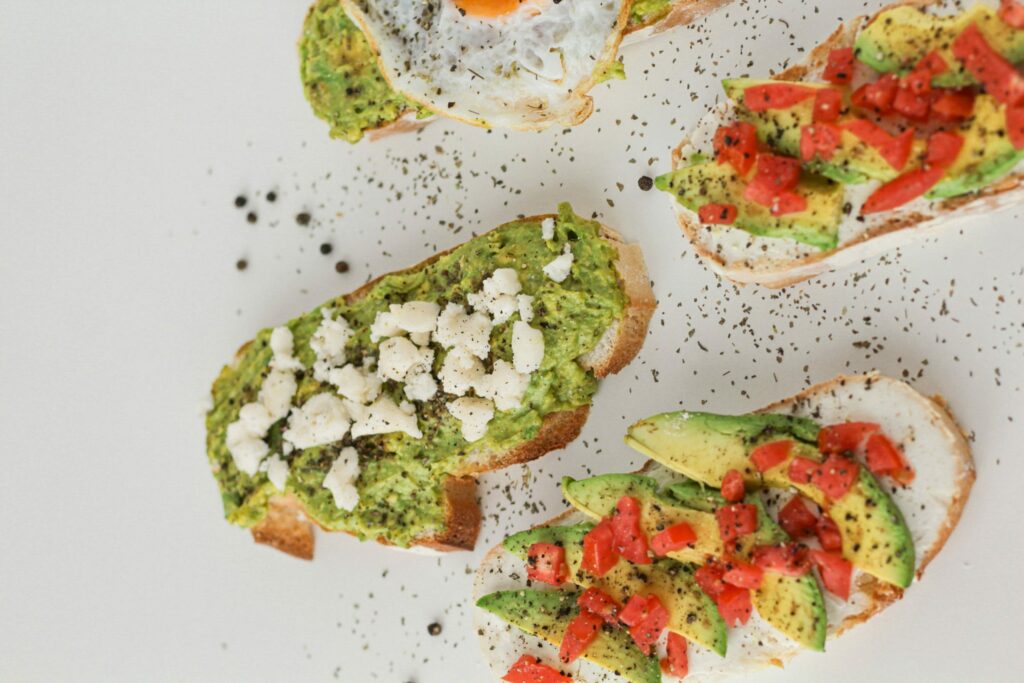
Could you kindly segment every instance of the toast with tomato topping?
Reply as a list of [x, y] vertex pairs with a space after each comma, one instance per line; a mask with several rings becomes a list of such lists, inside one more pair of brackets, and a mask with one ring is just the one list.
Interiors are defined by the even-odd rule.
[[[523, 656], [585, 681], [654, 683], [678, 679], [655, 666], [685, 670], [697, 680], [741, 677], [771, 665], [779, 666], [804, 649], [824, 650], [828, 640], [865, 621], [901, 597], [937, 555], [958, 522], [976, 476], [968, 442], [941, 398], [927, 398], [899, 380], [873, 374], [837, 377], [746, 416], [716, 416], [703, 413], [671, 413], [642, 420], [631, 428], [626, 443], [655, 458], [634, 475], [606, 475], [562, 482], [565, 496], [575, 508], [532, 530], [512, 536], [485, 557], [475, 578], [476, 622], [484, 656], [498, 678]], [[842, 491], [833, 490], [840, 475], [823, 467], [814, 473], [813, 483], [834, 496], [816, 516], [776, 478], [793, 470], [794, 452], [809, 455], [814, 451], [845, 454], [856, 463], [861, 477]], [[568, 665], [559, 660], [569, 628], [530, 617], [535, 605], [515, 610], [517, 591], [528, 605], [558, 602], [550, 593], [565, 595], [559, 614], [565, 624], [587, 611], [610, 617], [593, 653], [575, 637], [567, 649], [580, 657]], [[666, 628], [648, 657], [637, 649], [651, 640], [650, 634], [620, 625], [637, 596], [662, 598], [669, 614], [656, 629]], [[638, 577], [656, 577], [661, 565], [675, 578], [692, 576], [700, 588], [680, 614], [673, 615], [673, 597], [656, 581], [635, 585]], [[638, 564], [617, 533], [638, 523], [650, 563]], [[872, 490], [867, 522], [852, 512], [867, 481], [881, 484]], [[590, 535], [597, 523], [611, 525], [607, 541], [620, 555], [605, 563], [599, 534]], [[895, 530], [886, 539], [874, 538], [874, 550], [860, 546], [872, 526], [889, 525]], [[788, 570], [799, 552], [809, 552], [814, 569], [798, 577]], [[726, 529], [742, 524], [735, 510], [746, 507], [751, 510], [750, 528], [727, 540]], [[626, 522], [625, 496], [633, 498], [639, 521]], [[709, 599], [728, 626], [727, 635], [706, 608]], [[775, 453], [783, 435], [795, 440], [787, 454]], [[722, 468], [737, 466], [738, 492]], [[752, 588], [745, 603], [730, 596], [745, 593], [732, 584]], [[676, 584], [676, 594], [696, 592], [686, 581]], [[817, 495], [805, 486], [796, 485], [798, 494]], [[724, 552], [730, 559], [708, 559]], [[608, 632], [623, 632], [615, 642]], [[835, 524], [821, 525], [830, 514]], [[679, 633], [689, 642], [680, 648]]]
[[1024, 77], [1019, 70], [1024, 58], [1024, 6], [1014, 0], [1003, 2], [1000, 9], [982, 3], [957, 14], [938, 14], [935, 2], [907, 2], [889, 6], [873, 16], [856, 18], [842, 25], [803, 61], [766, 80], [734, 79], [724, 81], [726, 100], [703, 118], [673, 152], [671, 171], [658, 178], [657, 187], [674, 195], [673, 206], [681, 228], [711, 271], [733, 282], [779, 288], [845, 267], [936, 233], [957, 219], [1024, 204]]

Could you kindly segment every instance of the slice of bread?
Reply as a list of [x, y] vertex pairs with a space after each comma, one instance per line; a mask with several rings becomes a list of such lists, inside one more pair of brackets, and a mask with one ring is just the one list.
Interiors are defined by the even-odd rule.
[[[828, 271], [837, 270], [927, 237], [949, 226], [958, 218], [981, 214], [1024, 203], [1024, 171], [1019, 166], [1014, 172], [980, 192], [942, 201], [917, 200], [895, 210], [866, 216], [863, 231], [834, 249], [823, 251], [786, 239], [757, 237], [736, 228], [701, 224], [696, 214], [673, 200], [673, 206], [680, 226], [708, 267], [718, 275], [738, 284], [757, 284], [771, 288], [779, 288], [814, 277]], [[820, 79], [830, 50], [852, 46], [858, 33], [872, 18], [861, 16], [841, 25], [825, 42], [813, 49], [805, 60], [773, 76], [774, 80], [795, 81]], [[703, 118], [691, 136], [683, 141], [673, 152], [673, 168], [679, 168], [697, 146], [709, 150], [711, 137], [719, 125], [730, 120], [731, 107], [722, 104]], [[936, 3], [910, 0], [883, 8], [880, 12], [900, 4], [927, 6]]]
[[[416, 539], [414, 545], [427, 550], [447, 551], [473, 549], [479, 528], [480, 513], [476, 498], [476, 474], [536, 459], [551, 450], [560, 449], [577, 437], [585, 422], [591, 408], [586, 405], [575, 409], [545, 415], [539, 432], [534, 438], [505, 451], [473, 451], [466, 459], [463, 465], [443, 482], [446, 513], [443, 531]], [[603, 226], [601, 236], [618, 254], [615, 265], [620, 285], [627, 302], [621, 318], [610, 325], [593, 350], [577, 361], [599, 378], [619, 371], [633, 359], [642, 346], [655, 305], [655, 300], [639, 245], [625, 244], [619, 234]], [[271, 499], [266, 517], [250, 529], [255, 540], [304, 559], [311, 559], [314, 547], [313, 521], [304, 512], [302, 504], [293, 496], [278, 496]], [[355, 302], [367, 295], [384, 276], [369, 282], [345, 297], [348, 302]], [[418, 271], [450, 251], [436, 254], [417, 265], [396, 273]], [[527, 217], [526, 222], [558, 217], [552, 214]], [[236, 364], [250, 342], [241, 347], [234, 358]]]
[[[917, 475], [910, 487], [885, 486], [902, 511], [915, 544], [917, 581], [943, 546], [960, 517], [975, 478], [969, 444], [940, 397], [929, 399], [902, 382], [876, 374], [853, 376], [841, 376], [766, 407], [757, 412], [784, 413], [813, 418], [822, 425], [850, 420], [875, 422], [900, 445]], [[755, 614], [746, 625], [729, 630], [728, 652], [724, 658], [697, 646], [689, 648], [689, 680], [716, 680], [728, 676], [742, 676], [769, 665], [779, 666], [801, 650]], [[524, 653], [534, 654], [551, 663], [557, 662], [557, 648], [539, 642], [480, 608], [474, 616], [485, 656], [498, 678]], [[829, 639], [863, 622], [903, 596], [905, 592], [855, 570], [850, 600], [844, 603], [825, 592]], [[498, 546], [485, 557], [474, 581], [474, 600], [499, 590], [525, 587], [524, 563]], [[619, 682], [623, 679], [586, 661], [572, 665], [580, 680]], [[666, 485], [682, 477], [651, 461], [640, 471]], [[583, 514], [570, 510], [546, 524], [573, 524], [586, 521]]]

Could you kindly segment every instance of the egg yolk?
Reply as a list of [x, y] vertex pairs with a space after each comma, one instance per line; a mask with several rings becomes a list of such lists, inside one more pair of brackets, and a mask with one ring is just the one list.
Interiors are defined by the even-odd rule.
[[492, 18], [502, 16], [510, 13], [514, 11], [522, 4], [522, 0], [453, 0], [455, 5], [465, 14], [476, 17], [485, 18]]

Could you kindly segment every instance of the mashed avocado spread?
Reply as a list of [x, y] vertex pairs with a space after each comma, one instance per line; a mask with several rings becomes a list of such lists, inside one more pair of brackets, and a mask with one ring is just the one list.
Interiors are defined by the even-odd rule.
[[672, 0], [637, 0], [631, 5], [628, 27], [642, 26], [660, 19], [668, 12]]
[[[480, 449], [504, 450], [535, 437], [545, 415], [588, 405], [598, 382], [574, 360], [593, 349], [612, 322], [621, 317], [626, 302], [615, 269], [616, 250], [601, 238], [599, 224], [577, 217], [568, 205], [560, 205], [553, 238], [545, 241], [539, 220], [511, 222], [464, 244], [421, 269], [385, 276], [362, 298], [350, 304], [343, 295], [287, 323], [294, 337], [295, 356], [302, 362], [293, 406], [334, 388], [315, 380], [310, 370], [315, 356], [308, 343], [322, 320], [321, 309], [331, 308], [348, 320], [355, 333], [346, 346], [347, 358], [358, 359], [377, 353], [368, 331], [377, 314], [392, 305], [414, 300], [463, 304], [498, 267], [515, 268], [524, 292], [534, 297], [532, 326], [542, 331], [545, 347], [541, 367], [533, 373], [519, 409], [496, 412], [483, 439], [469, 444], [444, 404], [453, 397], [440, 391], [432, 400], [416, 403], [421, 440], [401, 432], [344, 439], [326, 446], [294, 451], [287, 459], [290, 471], [285, 490], [299, 499], [316, 522], [329, 529], [345, 530], [367, 539], [381, 537], [397, 545], [408, 545], [418, 537], [444, 528], [442, 482], [447, 474], [457, 471], [470, 451]], [[212, 388], [213, 407], [206, 418], [208, 458], [220, 488], [227, 520], [242, 526], [252, 526], [266, 515], [268, 498], [278, 493], [264, 473], [248, 476], [238, 470], [225, 442], [227, 425], [238, 419], [240, 407], [254, 400], [268, 371], [270, 329], [265, 329], [243, 350], [236, 364], [224, 368]], [[359, 453], [358, 504], [351, 513], [338, 508], [322, 482], [340, 450], [353, 445]], [[497, 359], [511, 361], [511, 328], [517, 314], [506, 324], [496, 326], [491, 337], [491, 362]], [[575, 258], [568, 278], [558, 284], [543, 273], [543, 267], [559, 255], [568, 243]], [[280, 452], [285, 419], [271, 427], [267, 440], [272, 452]], [[402, 401], [401, 384], [386, 381], [382, 393]], [[445, 356], [439, 351], [433, 367], [435, 376]]]

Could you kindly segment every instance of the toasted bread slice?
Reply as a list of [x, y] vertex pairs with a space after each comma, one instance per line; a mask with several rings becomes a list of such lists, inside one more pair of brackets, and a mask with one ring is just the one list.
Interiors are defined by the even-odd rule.
[[[443, 481], [445, 520], [443, 531], [414, 539], [414, 545], [426, 549], [441, 551], [472, 549], [479, 530], [480, 515], [475, 492], [475, 475], [537, 458], [550, 451], [563, 447], [578, 435], [589, 413], [589, 404], [575, 409], [552, 413], [545, 416], [538, 434], [532, 439], [501, 452], [485, 450], [471, 452], [460, 467]], [[578, 360], [579, 364], [599, 378], [619, 371], [633, 359], [642, 346], [656, 304], [639, 246], [624, 243], [617, 233], [602, 226], [600, 237], [616, 250], [615, 266], [620, 286], [626, 301], [621, 317], [608, 327], [594, 349]], [[270, 499], [267, 515], [250, 529], [255, 540], [301, 558], [311, 559], [314, 546], [313, 523], [298, 499], [292, 496], [275, 496]], [[358, 301], [367, 295], [384, 276], [367, 283], [344, 298], [350, 303]], [[449, 250], [436, 254], [417, 265], [392, 274], [414, 272], [441, 258]], [[525, 221], [541, 221], [546, 218], [558, 218], [551, 214], [528, 217]], [[250, 342], [241, 347], [235, 356], [234, 365], [238, 363]]]
[[[929, 399], [902, 382], [876, 374], [838, 377], [757, 411], [800, 415], [827, 424], [849, 420], [877, 422], [900, 445], [916, 472], [915, 481], [907, 488], [885, 486], [905, 517], [915, 545], [917, 581], [943, 546], [960, 517], [975, 478], [969, 444], [940, 397]], [[689, 648], [689, 680], [716, 680], [729, 675], [742, 676], [770, 665], [780, 665], [801, 650], [755, 614], [746, 625], [729, 630], [728, 652], [724, 658], [700, 647]], [[557, 662], [557, 648], [539, 642], [479, 608], [474, 616], [485, 656], [498, 678], [524, 653], [534, 654], [551, 663]], [[834, 638], [869, 618], [903, 596], [903, 591], [855, 570], [850, 600], [844, 603], [826, 593], [829, 638]], [[526, 587], [523, 563], [498, 545], [484, 559], [474, 582], [474, 600], [496, 591]], [[573, 666], [580, 680], [612, 682], [624, 679], [581, 659]], [[681, 476], [651, 461], [640, 472], [666, 484], [681, 480]], [[571, 510], [545, 524], [572, 524], [587, 521], [582, 514]]]
[[[757, 237], [736, 228], [700, 224], [696, 214], [673, 200], [673, 205], [679, 224], [699, 255], [716, 274], [738, 284], [756, 284], [771, 288], [779, 288], [812, 278], [825, 272], [840, 269], [930, 236], [949, 226], [957, 218], [983, 214], [1024, 203], [1024, 171], [1019, 166], [1013, 172], [980, 192], [940, 201], [917, 200], [895, 210], [864, 216], [863, 228], [850, 239], [841, 242], [837, 248], [823, 251], [783, 238]], [[790, 67], [772, 77], [776, 80], [795, 81], [820, 79], [831, 50], [852, 46], [861, 28], [874, 18], [862, 16], [853, 19], [837, 28], [829, 38], [811, 51], [806, 60]], [[702, 119], [693, 134], [673, 151], [673, 168], [679, 168], [697, 146], [710, 150], [711, 137], [720, 124], [729, 120], [731, 108], [722, 104]], [[881, 9], [879, 13], [901, 4], [928, 6], [936, 3], [928, 0], [910, 0]]]

